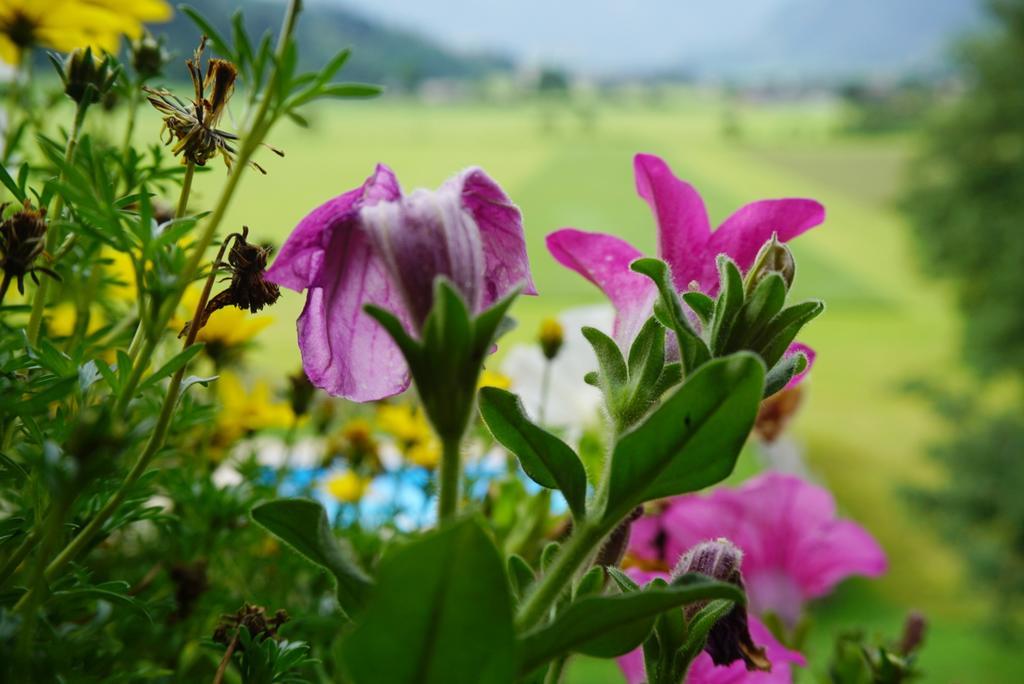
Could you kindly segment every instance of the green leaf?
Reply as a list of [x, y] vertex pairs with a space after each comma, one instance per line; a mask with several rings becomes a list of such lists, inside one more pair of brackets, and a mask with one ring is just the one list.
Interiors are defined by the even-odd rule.
[[676, 293], [669, 269], [665, 262], [654, 258], [643, 258], [635, 261], [630, 266], [633, 271], [647, 276], [655, 283], [659, 292], [659, 299], [655, 306], [655, 314], [664, 321], [667, 327], [675, 332], [680, 348], [684, 373], [689, 374], [705, 363], [711, 356], [704, 341], [692, 327], [681, 305], [678, 294]]
[[372, 581], [358, 564], [350, 547], [334, 535], [330, 527], [325, 510], [318, 502], [305, 499], [278, 499], [254, 506], [251, 513], [253, 520], [286, 543], [308, 560], [330, 572], [336, 581], [338, 601], [349, 616], [359, 611], [365, 603]]
[[54, 591], [52, 595], [53, 599], [60, 599], [69, 600], [83, 598], [102, 600], [129, 608], [144, 616], [152, 622], [152, 618], [146, 607], [142, 602], [128, 594], [129, 587], [128, 583], [121, 581], [112, 581], [95, 586], [83, 587]]
[[805, 354], [799, 353], [783, 359], [778, 363], [767, 373], [765, 381], [764, 397], [768, 397], [783, 389], [790, 381], [794, 377], [805, 370], [808, 362]]
[[384, 557], [379, 566], [378, 589], [374, 592], [358, 626], [342, 645], [342, 655], [351, 681], [357, 684], [384, 682], [391, 684], [505, 684], [512, 681], [514, 668], [512, 610], [504, 563], [492, 542], [479, 523], [472, 519], [465, 519], [397, 549]]
[[505, 390], [493, 387], [484, 387], [479, 392], [479, 405], [481, 416], [495, 439], [518, 458], [528, 476], [542, 486], [562, 491], [575, 517], [581, 521], [585, 514], [586, 475], [580, 460], [570, 447], [557, 437], [530, 421], [518, 396]]
[[600, 381], [606, 389], [606, 393], [616, 391], [628, 382], [628, 370], [621, 351], [615, 341], [606, 334], [595, 328], [587, 326], [582, 328], [581, 332], [593, 348], [600, 368]]
[[751, 347], [758, 350], [768, 367], [774, 366], [782, 357], [799, 332], [804, 326], [823, 312], [825, 308], [823, 301], [813, 300], [788, 307], [775, 316], [765, 329], [752, 343]]
[[704, 648], [709, 633], [716, 623], [731, 612], [736, 604], [730, 600], [719, 599], [710, 602], [694, 615], [688, 624], [686, 639], [679, 656], [686, 659], [687, 664], [695, 658]]
[[412, 365], [420, 353], [420, 343], [407, 333], [401, 321], [391, 312], [372, 304], [366, 304], [364, 308], [365, 313], [377, 321], [385, 330], [397, 345], [405, 358]]
[[665, 332], [661, 324], [652, 316], [644, 324], [630, 348], [628, 362], [629, 381], [635, 395], [639, 393], [647, 394], [657, 381], [663, 371], [665, 358]]
[[505, 333], [513, 327], [515, 322], [507, 316], [507, 312], [522, 291], [522, 287], [516, 287], [490, 307], [479, 313], [473, 322], [474, 346], [475, 354], [482, 358], [489, 352], [493, 344]]
[[194, 8], [187, 5], [179, 5], [179, 10], [189, 18], [199, 29], [201, 33], [207, 36], [215, 51], [224, 57], [237, 61], [230, 44], [221, 33]]
[[663, 587], [652, 587], [644, 590], [609, 596], [593, 596], [582, 599], [570, 605], [549, 624], [525, 635], [519, 640], [519, 671], [522, 676], [529, 673], [552, 659], [571, 652], [578, 652], [597, 657], [610, 658], [629, 652], [641, 644], [650, 632], [657, 616], [665, 611], [698, 601], [713, 599], [726, 599], [743, 602], [743, 592], [734, 585], [691, 574]]
[[708, 362], [686, 380], [675, 393], [668, 398], [638, 425], [621, 438], [612, 450], [609, 492], [605, 520], [619, 520], [632, 508], [646, 501], [691, 492], [714, 484], [730, 474], [756, 418], [764, 385], [764, 366], [755, 354], [743, 352]]
[[532, 568], [522, 556], [514, 553], [508, 557], [507, 563], [509, 576], [512, 590], [516, 597], [521, 597], [525, 592], [536, 580], [536, 576]]
[[606, 569], [602, 566], [593, 566], [583, 576], [576, 587], [574, 598], [579, 599], [592, 595], [600, 594], [604, 587], [606, 576]]
[[715, 302], [712, 298], [702, 292], [696, 291], [687, 291], [682, 294], [682, 299], [698, 317], [705, 326], [711, 321], [713, 315]]
[[22, 189], [16, 181], [12, 178], [3, 164], [0, 164], [0, 182], [9, 190], [19, 203], [23, 203], [25, 201], [26, 197]]
[[170, 376], [191, 361], [204, 347], [204, 343], [196, 343], [183, 350], [163, 365], [143, 382], [139, 385], [138, 394], [151, 387], [154, 387], [161, 380]]
[[745, 300], [745, 294], [742, 276], [736, 264], [727, 256], [723, 254], [718, 257], [718, 263], [721, 287], [715, 306], [713, 324], [709, 340], [712, 355], [717, 357], [725, 355], [726, 345], [731, 334], [734, 323]]
[[787, 293], [786, 283], [779, 273], [771, 273], [761, 279], [754, 290], [744, 303], [739, 312], [729, 338], [725, 345], [725, 353], [749, 348], [749, 341], [754, 339], [767, 327], [769, 323], [784, 307]]
[[373, 84], [353, 83], [343, 83], [337, 84], [327, 85], [320, 90], [319, 97], [356, 98], [363, 98], [374, 97], [378, 95], [383, 91], [382, 87]]
[[348, 47], [340, 51], [330, 60], [324, 66], [320, 71], [317, 78], [317, 83], [324, 84], [330, 81], [337, 73], [347, 61], [351, 54], [351, 51]]

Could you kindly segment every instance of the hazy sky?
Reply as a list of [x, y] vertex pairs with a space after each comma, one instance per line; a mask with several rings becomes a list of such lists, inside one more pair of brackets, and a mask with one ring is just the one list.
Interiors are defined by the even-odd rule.
[[312, 0], [348, 6], [369, 17], [381, 19], [394, 26], [416, 30], [457, 49], [488, 49], [506, 53], [527, 63], [553, 63], [586, 72], [616, 72], [657, 68], [678, 62], [683, 56], [713, 49], [716, 44], [734, 44], [788, 0], [366, 0]]

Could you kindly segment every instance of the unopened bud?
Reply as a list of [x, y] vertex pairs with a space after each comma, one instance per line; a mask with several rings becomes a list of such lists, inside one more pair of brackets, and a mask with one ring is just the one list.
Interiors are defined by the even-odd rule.
[[297, 416], [303, 416], [308, 412], [316, 390], [314, 386], [309, 380], [304, 371], [300, 370], [288, 377], [289, 382], [288, 397], [293, 413]]
[[133, 69], [140, 79], [144, 81], [154, 78], [160, 75], [169, 60], [169, 53], [165, 50], [163, 39], [157, 39], [147, 32], [130, 43], [130, 51]]
[[632, 523], [643, 515], [643, 507], [638, 506], [619, 524], [607, 538], [600, 550], [594, 563], [597, 566], [618, 566], [623, 559], [628, 545]]
[[541, 323], [538, 340], [545, 358], [552, 361], [558, 354], [564, 342], [564, 334], [563, 327], [556, 318], [545, 318]]
[[77, 48], [70, 53], [64, 63], [62, 77], [65, 93], [78, 104], [88, 105], [99, 101], [112, 87], [117, 75], [117, 69], [113, 67], [110, 57], [106, 57], [102, 61], [98, 61], [91, 48]]
[[762, 246], [755, 259], [753, 265], [747, 274], [746, 290], [749, 295], [763, 278], [772, 273], [778, 273], [786, 283], [787, 289], [791, 287], [795, 276], [796, 264], [792, 253], [786, 245], [778, 240], [777, 234], [773, 233], [772, 238]]
[[24, 293], [24, 277], [29, 276], [38, 283], [36, 272], [42, 272], [59, 280], [59, 276], [47, 267], [37, 264], [37, 258], [44, 253], [47, 225], [45, 208], [34, 209], [27, 199], [22, 209], [15, 212], [5, 219], [1, 216], [7, 207], [6, 203], [0, 205], [0, 232], [0, 267], [4, 274], [4, 291], [11, 282], [16, 282], [19, 293]]
[[[748, 670], [770, 671], [772, 665], [766, 656], [764, 648], [755, 645], [749, 632], [746, 607], [737, 603], [733, 609], [716, 623], [709, 633], [704, 650], [708, 653], [715, 665], [728, 665], [741, 659]], [[689, 573], [697, 573], [744, 588], [741, 571], [742, 551], [727, 539], [720, 538], [715, 540], [699, 543], [684, 554], [672, 574], [673, 578]], [[706, 601], [687, 605], [685, 615], [690, 620], [706, 605]]]

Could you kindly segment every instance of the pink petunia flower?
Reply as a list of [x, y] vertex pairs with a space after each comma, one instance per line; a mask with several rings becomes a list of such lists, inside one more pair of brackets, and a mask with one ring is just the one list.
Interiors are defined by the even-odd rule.
[[308, 290], [306, 304], [297, 324], [299, 344], [305, 370], [311, 382], [331, 394], [358, 401], [371, 401], [398, 394], [411, 383], [406, 362], [389, 335], [362, 310], [365, 304], [373, 304], [393, 312], [413, 335], [417, 334], [432, 305], [434, 278], [444, 276], [452, 281], [475, 313], [491, 305], [518, 285], [524, 286], [524, 293], [535, 294], [526, 252], [521, 213], [500, 188], [483, 170], [473, 167], [452, 178], [436, 191], [418, 190], [404, 196], [391, 169], [380, 164], [364, 184], [317, 207], [299, 223], [281, 249], [266, 279], [297, 291]]
[[[633, 161], [638, 194], [649, 204], [657, 222], [658, 236], [658, 256], [669, 265], [677, 291], [685, 291], [694, 283], [709, 296], [716, 296], [719, 285], [716, 258], [719, 254], [728, 254], [744, 272], [751, 267], [761, 246], [776, 232], [779, 240], [785, 242], [822, 223], [825, 213], [821, 203], [808, 199], [763, 200], [746, 205], [734, 213], [713, 232], [701, 197], [691, 185], [677, 178], [661, 158], [647, 154], [638, 154]], [[622, 239], [609, 235], [564, 228], [548, 235], [546, 244], [555, 259], [597, 285], [609, 298], [616, 309], [615, 337], [620, 344], [628, 345], [651, 314], [657, 293], [651, 279], [630, 270], [629, 264], [644, 255]]]
[[[764, 647], [766, 655], [772, 666], [771, 671], [748, 671], [743, 661], [738, 661], [726, 666], [715, 666], [707, 652], [702, 652], [693, 662], [685, 680], [685, 684], [792, 684], [792, 665], [806, 666], [806, 660], [799, 652], [791, 650], [782, 645], [760, 621], [751, 615], [748, 622], [750, 633], [754, 641]], [[642, 648], [639, 648], [616, 659], [628, 684], [642, 684], [646, 681]]]
[[792, 475], [766, 472], [735, 488], [720, 488], [705, 496], [687, 495], [669, 500], [665, 509], [658, 515], [639, 519], [633, 523], [628, 550], [632, 558], [646, 567], [670, 567], [685, 551], [698, 542], [719, 537], [726, 537], [744, 552], [743, 571], [751, 613], [773, 612], [792, 627], [799, 619], [804, 605], [808, 600], [828, 594], [842, 580], [853, 575], [875, 577], [885, 572], [887, 563], [884, 551], [868, 532], [855, 523], [837, 518], [835, 501], [828, 491]]

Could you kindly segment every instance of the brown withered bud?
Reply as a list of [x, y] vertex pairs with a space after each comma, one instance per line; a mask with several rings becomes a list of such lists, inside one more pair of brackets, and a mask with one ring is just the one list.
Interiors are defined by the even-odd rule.
[[[230, 271], [229, 286], [208, 301], [198, 320], [199, 330], [203, 327], [214, 312], [227, 306], [232, 306], [255, 313], [276, 302], [280, 296], [280, 290], [277, 284], [267, 281], [264, 277], [271, 248], [248, 243], [247, 239], [249, 228], [243, 225], [243, 232], [227, 235], [226, 241], [233, 240], [227, 262], [214, 264], [214, 268], [225, 268]], [[191, 326], [189, 321], [179, 333], [179, 338], [188, 334]]]
[[618, 566], [623, 559], [628, 545], [632, 523], [643, 515], [643, 506], [637, 506], [612, 532], [608, 537], [598, 553], [594, 565], [601, 566]]
[[187, 619], [192, 614], [196, 604], [201, 596], [209, 589], [209, 583], [207, 575], [207, 563], [204, 559], [191, 563], [180, 563], [171, 567], [169, 574], [175, 589], [176, 610], [169, 616], [172, 623]]
[[[766, 658], [765, 648], [755, 645], [749, 632], [746, 607], [737, 603], [733, 609], [716, 623], [709, 633], [704, 650], [708, 653], [715, 665], [727, 665], [740, 660], [744, 662], [747, 670], [771, 671], [771, 662]], [[689, 573], [697, 573], [744, 588], [741, 571], [742, 551], [726, 539], [721, 538], [697, 544], [683, 555], [672, 574], [673, 578]], [[691, 620], [705, 606], [706, 601], [687, 605], [685, 612], [687, 620]]]
[[[43, 273], [59, 281], [61, 277], [50, 269], [36, 264], [37, 258], [44, 252], [47, 227], [45, 208], [33, 209], [30, 203], [27, 199], [22, 209], [0, 223], [0, 268], [4, 273], [2, 290], [5, 294], [10, 282], [16, 282], [19, 293], [24, 294], [24, 277], [29, 276], [38, 285], [37, 273]], [[0, 218], [9, 204], [5, 203], [0, 206]]]
[[803, 396], [802, 384], [790, 387], [786, 387], [775, 394], [762, 401], [754, 428], [755, 433], [765, 442], [772, 443], [783, 433], [797, 412], [802, 402]]
[[288, 397], [293, 413], [297, 416], [304, 416], [308, 411], [315, 396], [316, 388], [310, 381], [303, 370], [299, 369], [298, 371], [288, 377], [289, 384], [288, 393]]
[[[194, 54], [186, 63], [194, 88], [194, 99], [190, 102], [185, 102], [167, 90], [143, 87], [149, 101], [163, 116], [164, 130], [167, 134], [166, 145], [173, 145], [171, 153], [182, 158], [182, 162], [203, 166], [212, 157], [220, 155], [229, 169], [234, 161], [238, 136], [217, 128], [219, 122], [234, 91], [234, 85], [237, 78], [237, 68], [229, 61], [212, 57], [207, 64], [205, 76], [202, 67], [202, 56], [208, 39], [204, 36]], [[252, 167], [265, 174], [265, 170], [254, 161], [249, 161]], [[264, 144], [281, 157], [283, 152]]]
[[898, 648], [898, 652], [905, 657], [911, 655], [920, 649], [924, 641], [927, 630], [927, 620], [924, 615], [916, 611], [912, 611], [907, 616]]
[[[213, 634], [213, 640], [224, 645], [230, 645], [242, 627], [246, 628], [254, 641], [262, 641], [268, 638], [276, 638], [279, 628], [288, 621], [289, 617], [284, 609], [276, 611], [273, 616], [268, 616], [265, 607], [246, 603], [235, 614], [223, 615]], [[243, 648], [239, 642], [238, 649]]]

